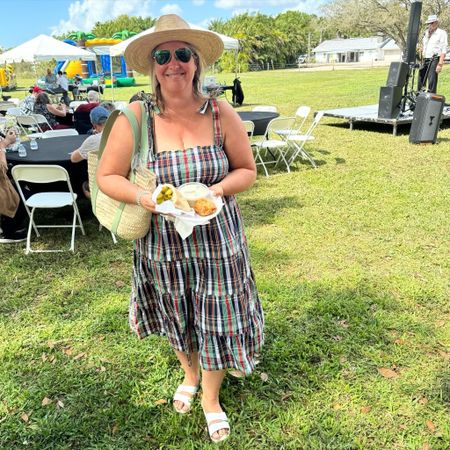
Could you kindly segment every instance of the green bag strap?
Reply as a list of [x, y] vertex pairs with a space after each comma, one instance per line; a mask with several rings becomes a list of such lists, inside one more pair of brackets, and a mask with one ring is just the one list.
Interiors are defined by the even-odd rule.
[[[139, 126], [135, 114], [131, 110], [127, 108], [122, 111], [116, 110], [111, 113], [103, 130], [98, 155], [98, 159], [100, 160], [104, 150], [112, 128], [117, 118], [120, 114], [124, 114], [127, 118], [132, 129], [133, 145], [133, 152], [130, 159], [130, 165], [131, 165], [136, 154], [139, 152], [139, 158], [145, 162], [148, 150], [148, 141], [146, 121], [146, 110], [143, 102], [140, 102], [141, 112], [141, 132], [139, 135]], [[116, 232], [125, 205], [122, 201], [118, 207], [113, 220], [111, 231]], [[93, 182], [93, 190], [91, 193], [91, 202], [94, 216], [96, 212], [96, 201], [99, 189], [97, 183]], [[131, 169], [130, 180], [133, 183], [135, 179], [135, 170]]]

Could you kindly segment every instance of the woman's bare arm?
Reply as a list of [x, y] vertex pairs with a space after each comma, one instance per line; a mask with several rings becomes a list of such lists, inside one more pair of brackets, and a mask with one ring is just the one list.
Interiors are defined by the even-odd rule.
[[256, 167], [247, 133], [239, 116], [227, 102], [219, 102], [221, 124], [224, 143], [224, 148], [230, 163], [230, 172], [221, 182], [210, 187], [218, 195], [232, 195], [246, 190], [253, 184], [256, 179]]
[[[133, 151], [133, 140], [132, 129], [125, 115], [120, 115], [116, 120], [110, 134], [97, 171], [97, 182], [100, 189], [109, 196], [117, 200], [132, 204], [136, 204], [138, 195], [140, 189], [126, 178], [130, 170], [130, 161]], [[140, 197], [140, 202], [142, 206], [154, 212], [155, 203], [151, 200], [151, 194], [147, 194]], [[135, 114], [140, 126], [141, 124], [141, 110], [139, 102], [134, 102], [128, 106]]]
[[64, 117], [66, 116], [66, 112], [65, 108], [61, 108], [52, 104], [47, 104], [47, 110], [55, 116]]

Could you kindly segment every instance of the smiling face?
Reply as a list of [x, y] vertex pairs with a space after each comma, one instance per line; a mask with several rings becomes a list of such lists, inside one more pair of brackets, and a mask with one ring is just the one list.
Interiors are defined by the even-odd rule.
[[153, 72], [163, 91], [172, 92], [188, 89], [188, 88], [192, 89], [194, 76], [197, 68], [197, 60], [193, 52], [188, 62], [184, 62], [180, 60], [185, 58], [178, 58], [175, 53], [175, 49], [190, 48], [187, 43], [180, 41], [171, 41], [162, 44], [157, 47], [155, 51], [165, 50], [170, 51], [170, 60], [164, 64], [159, 64], [153, 59], [152, 64]]

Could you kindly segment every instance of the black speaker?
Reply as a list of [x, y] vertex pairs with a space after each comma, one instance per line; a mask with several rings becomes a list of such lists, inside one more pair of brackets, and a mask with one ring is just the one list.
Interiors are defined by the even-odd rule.
[[380, 88], [379, 104], [378, 109], [378, 118], [391, 119], [397, 118], [400, 112], [402, 96], [402, 87], [398, 86], [386, 86]]
[[387, 86], [398, 86], [402, 87], [405, 85], [409, 69], [408, 64], [404, 62], [391, 62], [388, 75], [387, 82]]
[[409, 64], [414, 64], [416, 61], [416, 51], [419, 31], [420, 19], [422, 8], [422, 0], [418, 1], [412, 1], [410, 8], [410, 13], [408, 27], [406, 47], [406, 51], [404, 60]]
[[431, 93], [422, 93], [418, 95], [417, 99], [410, 131], [409, 140], [412, 143], [435, 143], [437, 138], [438, 129], [441, 122], [442, 113], [445, 101], [445, 97]]

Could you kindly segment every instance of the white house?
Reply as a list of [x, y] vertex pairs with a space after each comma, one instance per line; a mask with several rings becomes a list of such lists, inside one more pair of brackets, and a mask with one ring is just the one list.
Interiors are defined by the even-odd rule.
[[401, 60], [402, 52], [393, 39], [375, 36], [375, 37], [362, 38], [336, 39], [324, 41], [312, 50], [315, 55], [315, 59], [317, 63], [339, 63], [384, 61], [388, 63]]

